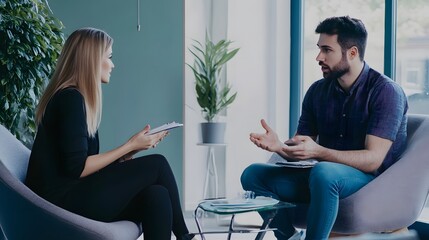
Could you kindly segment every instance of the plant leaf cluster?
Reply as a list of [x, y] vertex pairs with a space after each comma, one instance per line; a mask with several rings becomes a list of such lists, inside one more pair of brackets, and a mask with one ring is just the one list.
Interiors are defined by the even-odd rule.
[[55, 64], [65, 39], [62, 32], [63, 25], [58, 19], [54, 17], [50, 8], [46, 0], [0, 0], [0, 115], [0, 123], [10, 130], [13, 134], [27, 146], [32, 144], [36, 130], [35, 121], [35, 110], [39, 99], [45, 86], [54, 70]]
[[203, 115], [206, 121], [212, 122], [216, 115], [234, 101], [237, 95], [237, 92], [231, 94], [231, 87], [227, 82], [222, 84], [220, 77], [221, 72], [226, 63], [234, 57], [240, 49], [238, 48], [229, 51], [228, 48], [232, 41], [224, 40], [214, 43], [206, 36], [205, 45], [201, 44], [199, 41], [195, 40], [195, 44], [192, 45], [193, 48], [188, 50], [195, 56], [194, 66], [187, 64], [192, 70], [194, 74], [196, 82], [195, 88], [197, 97], [197, 101], [202, 109]]

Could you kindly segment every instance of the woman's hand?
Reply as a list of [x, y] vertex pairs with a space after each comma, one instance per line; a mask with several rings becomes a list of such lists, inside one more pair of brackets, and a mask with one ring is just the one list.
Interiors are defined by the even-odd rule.
[[131, 144], [133, 150], [124, 156], [130, 157], [130, 154], [133, 155], [140, 151], [145, 150], [156, 147], [159, 142], [163, 140], [164, 137], [168, 135], [168, 131], [164, 131], [154, 134], [148, 135], [147, 133], [150, 129], [150, 125], [146, 125], [146, 127], [142, 130], [133, 136], [129, 139], [128, 143]]
[[84, 169], [82, 172], [80, 177], [84, 177], [89, 175], [105, 167], [113, 162], [118, 160], [120, 162], [130, 160], [132, 159], [134, 155], [140, 151], [145, 150], [156, 147], [156, 146], [164, 137], [168, 135], [168, 131], [165, 131], [150, 135], [146, 135], [150, 128], [149, 124], [145, 128], [133, 136], [124, 144], [119, 147], [104, 153], [88, 156], [87, 160], [86, 160]]
[[268, 125], [265, 121], [266, 120], [262, 119], [261, 122], [262, 127], [267, 131], [264, 133], [251, 133], [250, 136], [250, 140], [257, 146], [265, 150], [272, 152], [276, 152], [281, 150], [283, 145], [283, 143], [279, 141], [278, 136]]

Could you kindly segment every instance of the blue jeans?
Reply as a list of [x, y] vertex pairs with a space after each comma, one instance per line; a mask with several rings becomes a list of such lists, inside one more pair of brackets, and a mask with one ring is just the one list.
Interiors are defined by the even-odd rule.
[[[287, 168], [271, 164], [263, 164], [261, 163], [253, 164], [246, 168], [242, 174], [241, 179], [243, 189], [247, 190], [254, 191], [257, 196], [269, 196], [279, 200], [296, 203], [309, 203], [309, 207], [307, 217], [307, 222], [306, 239], [327, 239], [337, 216], [338, 210], [339, 200], [352, 194], [372, 180], [376, 176], [361, 171], [349, 166], [341, 164], [328, 162], [321, 162], [312, 168], [308, 169]], [[279, 229], [274, 233], [278, 240], [285, 240], [292, 236], [295, 230], [293, 226], [287, 209], [282, 209], [277, 214], [270, 226]]]

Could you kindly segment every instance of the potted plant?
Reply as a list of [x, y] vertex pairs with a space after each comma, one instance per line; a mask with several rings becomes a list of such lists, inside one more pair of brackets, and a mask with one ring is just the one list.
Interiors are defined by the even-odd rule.
[[63, 26], [61, 22], [53, 16], [52, 12], [46, 0], [9, 0], [0, 2], [0, 114], [0, 123], [8, 129], [29, 148], [32, 144], [36, 130], [34, 113], [40, 96], [52, 72], [64, 41], [63, 33], [61, 31]]
[[226, 123], [215, 122], [218, 113], [227, 108], [235, 99], [237, 95], [237, 92], [231, 93], [231, 87], [227, 81], [221, 81], [221, 72], [226, 63], [235, 56], [239, 49], [237, 48], [229, 51], [228, 48], [232, 41], [224, 40], [214, 43], [206, 36], [205, 44], [204, 45], [195, 40], [195, 44], [191, 46], [194, 48], [189, 50], [194, 55], [195, 60], [193, 65], [187, 64], [193, 71], [195, 78], [195, 86], [197, 101], [202, 111], [203, 116], [206, 121], [205, 123], [201, 123], [202, 137], [202, 143], [224, 143], [224, 134]]

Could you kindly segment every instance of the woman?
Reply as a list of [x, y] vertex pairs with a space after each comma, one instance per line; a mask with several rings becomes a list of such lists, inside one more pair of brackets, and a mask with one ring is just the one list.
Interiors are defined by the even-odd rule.
[[162, 155], [150, 155], [133, 159], [133, 155], [140, 151], [154, 148], [169, 133], [165, 131], [150, 135], [145, 134], [151, 129], [148, 125], [125, 143], [117, 148], [104, 153], [99, 153], [98, 129], [101, 118], [102, 98], [101, 83], [109, 83], [110, 73], [114, 66], [112, 62], [112, 38], [100, 29], [84, 28], [73, 32], [67, 40], [59, 57], [54, 75], [40, 100], [36, 114], [38, 130], [31, 154], [26, 183], [32, 190], [50, 202], [76, 213], [100, 221], [130, 220], [142, 223], [145, 240], [152, 239], [156, 240], [171, 239], [171, 230], [179, 240], [193, 238], [186, 227], [181, 208], [177, 186], [173, 174], [167, 161]]

